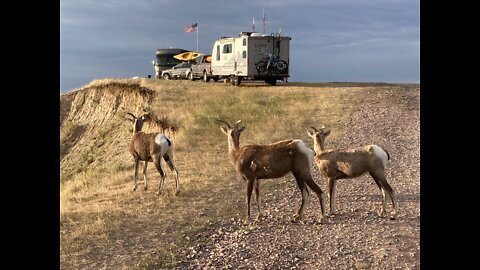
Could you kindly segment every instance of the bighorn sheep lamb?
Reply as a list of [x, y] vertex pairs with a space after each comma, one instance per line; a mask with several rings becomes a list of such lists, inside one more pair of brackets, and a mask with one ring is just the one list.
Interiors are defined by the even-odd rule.
[[131, 139], [129, 150], [135, 161], [135, 165], [134, 184], [133, 191], [135, 191], [137, 187], [138, 170], [139, 162], [144, 160], [144, 168], [143, 172], [144, 176], [144, 189], [147, 190], [147, 167], [148, 163], [153, 161], [161, 177], [157, 193], [159, 195], [163, 186], [165, 178], [165, 174], [161, 166], [161, 159], [163, 158], [175, 176], [176, 182], [175, 196], [180, 192], [179, 185], [178, 172], [173, 162], [172, 143], [163, 133], [145, 133], [141, 131], [145, 121], [148, 121], [151, 117], [149, 113], [146, 113], [139, 117], [137, 117], [131, 113], [127, 113], [127, 119], [133, 122], [133, 135]]
[[391, 217], [394, 220], [396, 212], [396, 201], [395, 194], [392, 188], [388, 183], [385, 176], [385, 169], [390, 156], [387, 151], [376, 145], [368, 145], [349, 149], [325, 150], [324, 146], [326, 137], [330, 134], [330, 130], [326, 129], [323, 125], [320, 130], [312, 126], [307, 131], [309, 136], [313, 138], [314, 142], [314, 150], [316, 154], [314, 159], [317, 166], [320, 171], [323, 178], [327, 181], [329, 189], [328, 190], [330, 210], [327, 214], [334, 215], [334, 201], [335, 181], [339, 179], [354, 178], [362, 175], [368, 172], [382, 192], [383, 197], [382, 208], [378, 215], [382, 216], [386, 214], [386, 192], [393, 203], [393, 213]]
[[261, 216], [259, 194], [259, 180], [277, 178], [283, 176], [292, 171], [302, 195], [302, 200], [300, 208], [292, 221], [296, 222], [301, 220], [303, 214], [304, 206], [307, 201], [309, 193], [305, 183], [316, 193], [320, 201], [321, 213], [317, 222], [322, 223], [325, 211], [324, 208], [323, 192], [320, 188], [313, 180], [311, 173], [314, 153], [312, 149], [308, 148], [302, 140], [284, 140], [272, 144], [262, 145], [245, 145], [240, 147], [239, 138], [245, 127], [238, 127], [241, 120], [237, 121], [233, 127], [226, 121], [217, 119], [218, 122], [222, 123], [221, 131], [227, 135], [230, 161], [235, 167], [236, 170], [247, 183], [246, 195], [247, 209], [244, 225], [248, 223], [250, 216], [250, 200], [253, 188], [255, 191], [255, 197], [258, 211], [256, 222], [260, 220]]

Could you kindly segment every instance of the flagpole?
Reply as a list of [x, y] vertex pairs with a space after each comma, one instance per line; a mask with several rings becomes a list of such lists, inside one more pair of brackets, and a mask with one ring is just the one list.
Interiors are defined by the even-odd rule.
[[196, 39], [196, 52], [198, 52], [198, 38], [199, 26], [197, 21], [197, 29], [196, 34], [197, 32]]

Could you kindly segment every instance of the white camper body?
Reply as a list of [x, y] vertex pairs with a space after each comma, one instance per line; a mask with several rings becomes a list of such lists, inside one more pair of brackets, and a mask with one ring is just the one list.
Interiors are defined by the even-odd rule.
[[212, 52], [211, 71], [212, 76], [216, 79], [225, 78], [230, 78], [233, 84], [238, 85], [243, 79], [258, 80], [263, 80], [270, 84], [275, 85], [277, 80], [283, 80], [289, 77], [289, 61], [290, 37], [275, 35], [263, 35], [253, 32], [242, 32], [238, 37], [228, 37], [217, 40], [214, 44]]

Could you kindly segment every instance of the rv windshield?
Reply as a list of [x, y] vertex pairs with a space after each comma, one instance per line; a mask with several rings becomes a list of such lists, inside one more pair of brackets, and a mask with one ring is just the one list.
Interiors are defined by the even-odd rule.
[[179, 63], [181, 63], [181, 61], [177, 59], [173, 58], [173, 54], [171, 55], [157, 55], [156, 57], [157, 59], [156, 64], [162, 66], [173, 66]]

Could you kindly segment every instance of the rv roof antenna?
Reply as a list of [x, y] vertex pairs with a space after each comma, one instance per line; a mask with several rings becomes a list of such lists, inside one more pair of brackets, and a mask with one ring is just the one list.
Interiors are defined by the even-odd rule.
[[263, 19], [262, 17], [263, 23], [263, 34], [267, 33], [266, 32], [266, 23], [265, 12], [263, 8]]
[[255, 19], [253, 16], [253, 19], [252, 30], [253, 28], [252, 32], [255, 32]]

